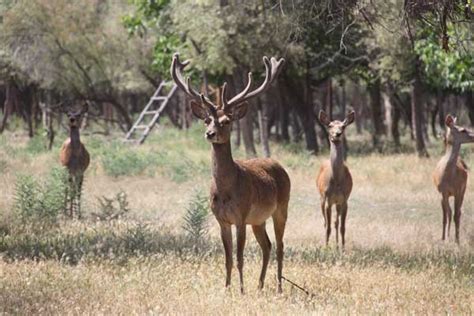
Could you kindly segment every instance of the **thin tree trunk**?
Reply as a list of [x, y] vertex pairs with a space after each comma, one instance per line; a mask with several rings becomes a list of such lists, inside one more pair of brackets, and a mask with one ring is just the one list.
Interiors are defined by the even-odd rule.
[[429, 157], [425, 144], [423, 136], [422, 116], [423, 108], [422, 91], [422, 87], [420, 75], [420, 62], [418, 58], [417, 58], [415, 66], [415, 76], [412, 88], [411, 106], [412, 108], [412, 120], [413, 130], [415, 131], [415, 135], [416, 149], [419, 157]]
[[467, 92], [466, 93], [466, 97], [465, 104], [468, 110], [468, 114], [471, 124], [471, 126], [474, 126], [474, 92], [470, 91], [469, 91]]
[[380, 80], [377, 80], [369, 86], [370, 102], [371, 106], [373, 129], [374, 127], [373, 134], [373, 146], [380, 152], [382, 148], [381, 140], [380, 142], [381, 136], [385, 134], [385, 128], [383, 122], [382, 108], [381, 95], [381, 87]]
[[268, 130], [267, 126], [268, 124], [267, 109], [266, 96], [263, 96], [257, 100], [258, 104], [258, 115], [259, 125], [260, 139], [262, 147], [263, 152], [265, 157], [270, 157], [270, 151], [268, 135]]

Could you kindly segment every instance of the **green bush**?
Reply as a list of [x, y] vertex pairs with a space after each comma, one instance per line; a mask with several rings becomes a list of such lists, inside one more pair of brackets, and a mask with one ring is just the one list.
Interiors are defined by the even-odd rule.
[[47, 178], [43, 181], [39, 181], [32, 176], [28, 175], [20, 175], [17, 180], [15, 188], [15, 201], [14, 208], [15, 212], [21, 221], [26, 222], [55, 222], [58, 216], [64, 208], [65, 188], [67, 184], [67, 172], [62, 168], [53, 168]]
[[187, 209], [184, 217], [184, 221], [183, 228], [186, 232], [190, 240], [197, 246], [201, 245], [208, 237], [208, 225], [209, 205], [207, 196], [201, 194], [203, 193], [197, 192], [191, 201]]
[[28, 141], [26, 148], [26, 152], [32, 155], [42, 153], [47, 151], [47, 146], [46, 141], [47, 141], [45, 137], [36, 135]]
[[102, 164], [106, 174], [114, 177], [136, 175], [142, 174], [147, 168], [153, 167], [153, 160], [151, 155], [137, 151], [133, 151], [127, 148], [117, 146], [111, 148], [103, 153], [102, 158]]

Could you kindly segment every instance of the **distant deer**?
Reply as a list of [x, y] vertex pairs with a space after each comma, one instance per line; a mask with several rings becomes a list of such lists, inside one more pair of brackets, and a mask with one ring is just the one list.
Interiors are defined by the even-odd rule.
[[268, 237], [265, 226], [266, 221], [269, 217], [273, 218], [276, 241], [278, 287], [278, 291], [282, 292], [282, 284], [283, 238], [287, 217], [287, 211], [290, 194], [290, 179], [283, 167], [277, 162], [271, 159], [253, 159], [242, 161], [232, 159], [230, 138], [232, 122], [240, 119], [246, 114], [248, 106], [247, 100], [260, 94], [268, 88], [278, 75], [284, 60], [263, 58], [266, 70], [266, 76], [264, 81], [255, 91], [250, 91], [252, 80], [251, 72], [248, 76], [248, 83], [244, 90], [228, 101], [226, 94], [226, 83], [224, 83], [221, 93], [221, 103], [218, 107], [203, 95], [191, 88], [189, 78], [185, 81], [181, 73], [188, 62], [180, 63], [178, 54], [175, 54], [172, 61], [171, 74], [177, 85], [192, 99], [191, 108], [194, 115], [205, 122], [206, 128], [205, 137], [212, 145], [212, 179], [210, 191], [210, 202], [212, 211], [220, 226], [222, 239], [225, 251], [226, 279], [226, 287], [230, 286], [231, 282], [232, 258], [232, 235], [231, 226], [235, 224], [237, 235], [237, 257], [241, 292], [244, 292], [243, 275], [243, 254], [246, 238], [246, 225], [251, 225], [257, 241], [262, 249], [263, 261], [258, 288], [263, 288], [271, 250], [271, 243]]
[[69, 137], [63, 144], [60, 151], [60, 163], [67, 168], [69, 173], [69, 187], [66, 188], [65, 200], [66, 208], [69, 197], [69, 214], [72, 219], [74, 213], [74, 204], [76, 203], [77, 208], [76, 209], [77, 216], [80, 216], [81, 195], [84, 173], [88, 167], [90, 162], [90, 157], [88, 152], [80, 140], [80, 133], [79, 131], [82, 117], [88, 110], [88, 106], [86, 102], [80, 110], [70, 110], [66, 112], [68, 118], [70, 131], [69, 132]]
[[445, 142], [446, 150], [445, 154], [438, 163], [433, 174], [433, 179], [436, 186], [442, 197], [441, 204], [443, 212], [443, 219], [442, 240], [445, 240], [447, 230], [448, 238], [450, 229], [452, 215], [452, 211], [449, 204], [449, 197], [454, 196], [454, 211], [455, 233], [456, 242], [459, 243], [459, 232], [461, 216], [461, 208], [465, 193], [468, 175], [468, 169], [466, 165], [459, 155], [461, 144], [474, 142], [474, 132], [468, 130], [460, 126], [455, 125], [457, 120], [448, 114], [445, 119], [445, 123], [447, 128]]
[[350, 195], [353, 184], [351, 174], [344, 162], [344, 154], [343, 135], [345, 128], [353, 122], [355, 117], [355, 112], [351, 111], [342, 122], [337, 120], [331, 121], [328, 116], [324, 111], [320, 111], [319, 116], [319, 120], [323, 126], [327, 127], [330, 143], [330, 159], [322, 164], [316, 181], [321, 197], [321, 208], [325, 223], [326, 233], [326, 245], [328, 245], [331, 229], [331, 208], [335, 204], [337, 212], [335, 225], [336, 235], [336, 244], [338, 244], [338, 240], [339, 218], [341, 221], [340, 231], [342, 239], [342, 249], [345, 245], [345, 241], [346, 219], [348, 207], [347, 201]]

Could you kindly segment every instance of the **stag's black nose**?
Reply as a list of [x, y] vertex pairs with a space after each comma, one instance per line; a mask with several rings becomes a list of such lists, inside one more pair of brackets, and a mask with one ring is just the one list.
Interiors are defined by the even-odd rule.
[[70, 123], [74, 123], [75, 122], [75, 118], [70, 118]]
[[213, 131], [207, 131], [206, 133], [206, 137], [207, 139], [211, 139], [217, 134]]

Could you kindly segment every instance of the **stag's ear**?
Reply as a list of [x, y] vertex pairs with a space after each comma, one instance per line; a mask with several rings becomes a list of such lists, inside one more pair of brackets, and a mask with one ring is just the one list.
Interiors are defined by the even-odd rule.
[[445, 125], [448, 127], [452, 127], [455, 123], [456, 119], [452, 116], [449, 114], [448, 114], [445, 119]]
[[234, 121], [240, 119], [246, 115], [248, 108], [249, 105], [248, 102], [244, 102], [239, 104], [238, 104], [232, 108], [231, 112], [226, 115], [232, 120]]
[[201, 106], [201, 104], [193, 100], [191, 100], [190, 103], [193, 114], [198, 118], [202, 120], [207, 119], [205, 118], [209, 115], [208, 114], [205, 109]]
[[318, 115], [319, 120], [324, 126], [328, 126], [330, 124], [330, 120], [328, 116], [325, 112], [326, 111], [321, 110], [319, 113], [319, 117]]
[[347, 126], [354, 122], [355, 117], [355, 113], [356, 112], [352, 111], [350, 112], [349, 112], [343, 122], [344, 126]]

